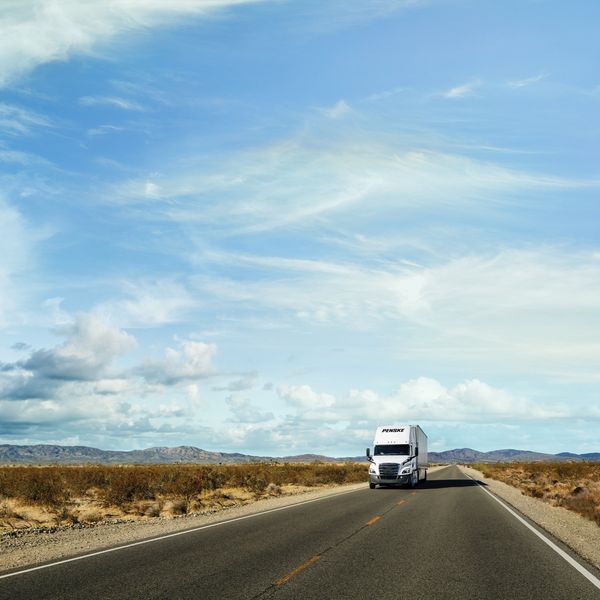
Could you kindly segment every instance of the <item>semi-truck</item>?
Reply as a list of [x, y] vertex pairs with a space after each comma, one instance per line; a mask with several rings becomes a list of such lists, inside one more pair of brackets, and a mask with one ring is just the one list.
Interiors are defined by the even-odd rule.
[[366, 448], [366, 455], [370, 463], [368, 475], [370, 488], [374, 489], [377, 485], [386, 486], [394, 486], [401, 485], [416, 487], [420, 481], [427, 479], [428, 458], [427, 449], [427, 437], [419, 425], [390, 425], [378, 427], [375, 434], [372, 454], [370, 448]]

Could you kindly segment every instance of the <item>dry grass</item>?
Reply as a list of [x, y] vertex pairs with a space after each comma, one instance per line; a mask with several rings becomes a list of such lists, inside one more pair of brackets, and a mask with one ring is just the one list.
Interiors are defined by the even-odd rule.
[[600, 463], [582, 462], [562, 462], [558, 463], [522, 463], [478, 464], [470, 465], [480, 471], [486, 476], [509, 484], [521, 490], [526, 494], [543, 500], [555, 506], [561, 506], [578, 513], [600, 525]]
[[0, 467], [0, 531], [4, 530], [37, 526], [49, 527], [63, 524], [92, 523], [117, 519], [129, 519], [138, 520], [161, 516], [165, 517], [217, 510], [312, 487], [366, 481], [366, 466], [362, 464], [264, 464], [246, 465], [123, 465], [39, 466], [12, 466]]

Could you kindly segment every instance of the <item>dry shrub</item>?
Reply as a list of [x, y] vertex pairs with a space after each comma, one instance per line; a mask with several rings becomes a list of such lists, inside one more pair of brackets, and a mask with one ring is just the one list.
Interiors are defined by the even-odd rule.
[[271, 496], [277, 496], [281, 495], [282, 491], [282, 487], [272, 482], [270, 483], [269, 483], [266, 489], [266, 493]]
[[5, 496], [17, 498], [29, 503], [47, 506], [58, 506], [69, 500], [69, 490], [58, 467], [23, 467], [19, 468], [7, 468], [0, 470], [0, 489]]
[[[185, 514], [190, 510], [202, 507], [205, 502], [212, 506], [227, 506], [267, 495], [281, 495], [283, 485], [300, 487], [339, 484], [366, 481], [366, 465], [355, 463], [332, 464], [320, 463], [289, 463], [283, 464], [257, 463], [238, 465], [102, 465], [48, 466], [41, 467], [29, 466], [0, 467], [0, 493], [8, 501], [16, 500], [51, 511], [55, 523], [76, 522], [81, 519], [90, 522], [113, 515], [121, 516], [127, 514], [154, 516], [161, 514]], [[17, 519], [7, 505], [0, 505], [0, 517]], [[228, 498], [233, 492], [241, 497]]]
[[161, 511], [162, 507], [161, 503], [157, 502], [153, 502], [146, 507], [144, 511], [144, 515], [148, 517], [156, 517], [160, 516]]
[[187, 514], [188, 510], [188, 504], [187, 500], [183, 499], [178, 499], [170, 502], [168, 508], [171, 514], [176, 515], [182, 515]]
[[62, 523], [75, 524], [79, 522], [78, 514], [66, 506], [62, 506], [57, 512], [54, 517], [56, 523], [60, 524]]
[[80, 511], [77, 516], [79, 522], [84, 523], [97, 523], [103, 520], [104, 516], [102, 512], [98, 508], [90, 507]]
[[551, 504], [569, 509], [595, 522], [600, 526], [600, 463], [582, 462], [571, 462], [549, 463], [541, 462], [537, 463], [515, 463], [481, 464], [471, 465], [479, 470], [486, 476], [509, 484], [521, 490], [526, 494], [543, 500]]

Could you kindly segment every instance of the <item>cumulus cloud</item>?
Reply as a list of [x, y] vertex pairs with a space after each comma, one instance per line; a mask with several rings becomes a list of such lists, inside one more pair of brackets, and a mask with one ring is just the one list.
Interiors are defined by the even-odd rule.
[[81, 314], [76, 317], [75, 323], [63, 329], [68, 337], [65, 343], [49, 350], [36, 350], [28, 360], [22, 363], [22, 368], [48, 379], [80, 380], [87, 381], [96, 379], [115, 358], [131, 350], [135, 345], [135, 341], [132, 336], [112, 326], [89, 314]]
[[167, 2], [158, 2], [154, 0], [110, 0], [62, 0], [58, 2], [51, 0], [5, 0], [0, 17], [0, 87], [29, 72], [39, 65], [53, 61], [69, 59], [72, 55], [96, 51], [114, 38], [150, 27], [163, 26], [185, 16], [203, 16], [228, 7], [259, 1], [255, 0], [171, 0]]
[[[21, 437], [29, 435], [47, 440], [50, 431], [55, 436], [66, 436], [74, 432], [89, 439], [102, 433], [110, 438], [125, 433], [136, 435], [163, 436], [161, 440], [180, 433], [204, 430], [198, 423], [193, 428], [189, 422], [201, 404], [196, 380], [206, 378], [214, 372], [211, 362], [216, 347], [196, 342], [182, 342], [178, 349], [168, 348], [162, 361], [146, 361], [139, 367], [120, 367], [120, 360], [134, 349], [136, 342], [133, 336], [92, 314], [80, 314], [70, 323], [56, 329], [56, 333], [65, 337], [64, 341], [51, 348], [33, 350], [20, 344], [18, 349], [31, 351], [24, 360], [0, 364], [0, 434]], [[252, 416], [251, 407], [239, 404], [240, 415], [248, 419]], [[257, 411], [253, 418], [261, 416]]]
[[143, 376], [148, 382], [169, 385], [206, 378], [217, 373], [212, 364], [212, 360], [217, 350], [216, 345], [192, 341], [182, 341], [178, 349], [166, 348], [164, 360], [149, 360], [137, 369], [137, 373]]
[[467, 422], [483, 423], [492, 422], [532, 421], [572, 418], [580, 416], [567, 407], [538, 402], [516, 396], [476, 379], [468, 380], [449, 388], [433, 378], [420, 377], [403, 383], [394, 393], [386, 395], [372, 390], [352, 390], [346, 395], [339, 398], [327, 393], [317, 392], [307, 385], [297, 386], [284, 386], [278, 389], [279, 395], [297, 409], [297, 418], [308, 421], [325, 421], [331, 423], [350, 421], [365, 421], [369, 423], [418, 421]]
[[317, 393], [308, 385], [291, 386], [289, 385], [281, 385], [277, 387], [277, 392], [280, 398], [284, 399], [289, 405], [304, 409], [322, 409], [332, 407], [335, 403], [335, 397], [326, 393]]
[[65, 342], [50, 349], [41, 349], [33, 351], [27, 359], [12, 363], [0, 364], [0, 397], [8, 399], [53, 398], [59, 388], [70, 382], [95, 382], [104, 376], [112, 362], [118, 357], [126, 353], [135, 346], [135, 339], [125, 332], [113, 327], [90, 314], [79, 314], [73, 323], [58, 330], [67, 338]]

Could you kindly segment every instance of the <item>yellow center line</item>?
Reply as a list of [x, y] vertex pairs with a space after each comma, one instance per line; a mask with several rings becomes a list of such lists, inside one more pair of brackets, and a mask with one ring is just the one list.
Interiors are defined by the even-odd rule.
[[320, 559], [321, 557], [320, 555], [316, 555], [311, 558], [300, 565], [281, 578], [274, 581], [274, 585], [279, 586], [283, 585], [290, 579], [301, 572]]
[[401, 505], [406, 503], [408, 501], [404, 499], [401, 499], [397, 504], [397, 505]]
[[368, 521], [366, 525], [370, 526], [380, 519], [380, 516], [376, 515]]
[[416, 496], [416, 491], [415, 493], [414, 491], [410, 493], [410, 495], [415, 496]]

